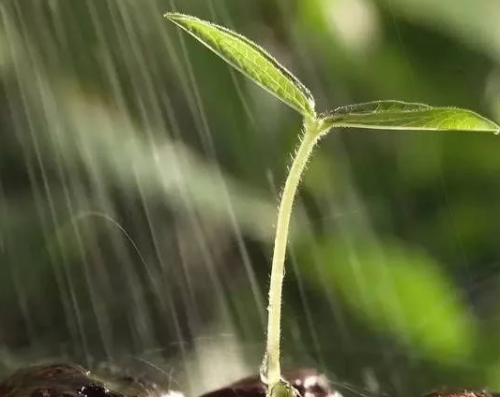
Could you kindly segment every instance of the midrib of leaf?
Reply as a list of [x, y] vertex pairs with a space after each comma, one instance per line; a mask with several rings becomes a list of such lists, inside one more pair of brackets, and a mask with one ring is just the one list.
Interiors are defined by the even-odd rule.
[[335, 109], [328, 113], [332, 115], [355, 113], [361, 113], [366, 114], [371, 113], [403, 111], [414, 111], [428, 109], [433, 109], [430, 105], [419, 103], [415, 103], [393, 100], [381, 100], [377, 101], [366, 102], [342, 106]]

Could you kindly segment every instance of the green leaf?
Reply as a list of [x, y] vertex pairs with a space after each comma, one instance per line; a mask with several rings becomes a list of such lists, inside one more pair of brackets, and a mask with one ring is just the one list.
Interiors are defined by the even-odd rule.
[[235, 68], [259, 85], [303, 115], [311, 118], [315, 118], [314, 99], [309, 90], [291, 73], [262, 48], [243, 36], [236, 33], [224, 27], [191, 16], [178, 13], [168, 13], [163, 16], [187, 32]]
[[500, 126], [480, 115], [469, 110], [452, 107], [432, 107], [425, 104], [394, 101], [376, 101], [337, 108], [330, 113], [323, 116], [323, 124], [324, 130], [334, 127], [352, 127], [372, 129], [411, 130], [440, 131], [452, 130], [493, 132], [497, 135], [500, 131]]

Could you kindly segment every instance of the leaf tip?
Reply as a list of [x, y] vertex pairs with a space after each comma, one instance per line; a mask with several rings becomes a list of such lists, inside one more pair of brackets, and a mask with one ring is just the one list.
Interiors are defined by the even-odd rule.
[[168, 12], [163, 15], [163, 17], [166, 19], [176, 24], [184, 18], [187, 16], [183, 14], [176, 12]]

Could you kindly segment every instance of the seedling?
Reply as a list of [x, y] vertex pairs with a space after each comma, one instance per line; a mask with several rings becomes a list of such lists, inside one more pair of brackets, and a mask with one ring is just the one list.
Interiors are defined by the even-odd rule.
[[298, 79], [262, 48], [245, 37], [226, 28], [191, 16], [178, 13], [166, 13], [165, 17], [187, 32], [231, 65], [263, 88], [300, 113], [303, 117], [302, 135], [283, 189], [279, 206], [277, 222], [269, 292], [267, 342], [261, 373], [262, 381], [267, 384], [267, 395], [271, 397], [290, 397], [296, 393], [294, 388], [282, 378], [280, 366], [280, 336], [282, 289], [289, 225], [293, 203], [301, 176], [315, 145], [330, 129], [338, 127], [347, 128], [352, 127], [370, 129], [445, 131], [449, 130], [500, 132], [500, 127], [491, 121], [469, 110], [452, 107], [435, 107], [418, 103], [410, 103], [392, 100], [363, 103], [341, 107], [325, 113], [317, 114], [315, 108], [315, 102], [311, 93]]

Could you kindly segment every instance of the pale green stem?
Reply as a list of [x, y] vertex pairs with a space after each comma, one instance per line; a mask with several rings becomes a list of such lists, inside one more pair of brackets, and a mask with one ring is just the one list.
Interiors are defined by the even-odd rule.
[[284, 276], [284, 264], [287, 247], [288, 233], [293, 203], [302, 174], [316, 142], [320, 135], [320, 123], [315, 120], [305, 121], [302, 140], [297, 150], [287, 177], [280, 202], [277, 222], [271, 274], [269, 294], [267, 340], [265, 364], [268, 389], [269, 391], [281, 380], [280, 357], [281, 310], [282, 296], [282, 288]]

